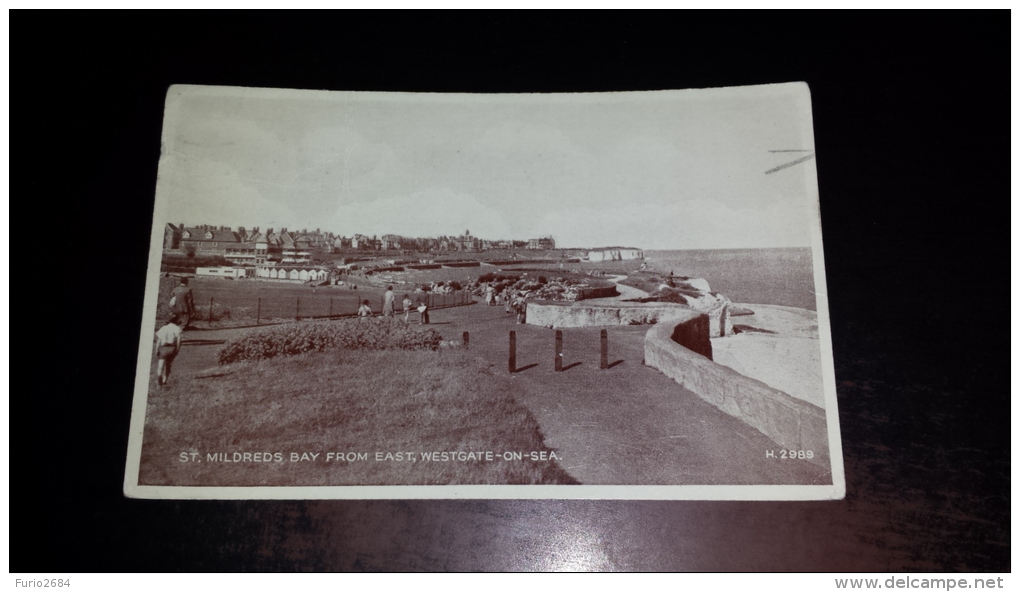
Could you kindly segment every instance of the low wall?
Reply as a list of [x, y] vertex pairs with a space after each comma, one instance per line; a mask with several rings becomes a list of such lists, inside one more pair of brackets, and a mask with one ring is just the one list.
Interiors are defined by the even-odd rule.
[[607, 286], [598, 286], [581, 288], [577, 290], [578, 296], [578, 301], [597, 298], [606, 298], [618, 296], [619, 294], [615, 284], [611, 284]]
[[599, 326], [655, 324], [663, 320], [679, 317], [687, 318], [691, 314], [705, 314], [709, 322], [708, 333], [711, 337], [733, 335], [733, 328], [727, 306], [723, 305], [716, 307], [709, 311], [698, 311], [679, 304], [655, 302], [646, 303], [619, 301], [613, 304], [588, 304], [583, 301], [571, 302], [541, 301], [532, 301], [527, 304], [526, 323], [553, 328]]
[[693, 352], [712, 360], [713, 355], [709, 329], [710, 324], [707, 315], [699, 314], [693, 318], [687, 319], [677, 319], [662, 323], [664, 327], [675, 324], [669, 338], [674, 342]]
[[[677, 319], [677, 323], [661, 323], [651, 328], [645, 336], [645, 364], [659, 370], [687, 389], [726, 413], [750, 425], [772, 440], [782, 449], [814, 452], [810, 462], [823, 466], [829, 466], [828, 442], [825, 413], [822, 409], [714, 362], [710, 358], [695, 352], [708, 340], [706, 316], [699, 314], [699, 318]], [[761, 461], [766, 462], [764, 450]]]
[[615, 305], [589, 305], [582, 301], [574, 302], [532, 301], [527, 303], [526, 324], [542, 326], [553, 328], [599, 326], [655, 324], [661, 319], [686, 318], [700, 315], [697, 311], [679, 305], [667, 303], [619, 303]]

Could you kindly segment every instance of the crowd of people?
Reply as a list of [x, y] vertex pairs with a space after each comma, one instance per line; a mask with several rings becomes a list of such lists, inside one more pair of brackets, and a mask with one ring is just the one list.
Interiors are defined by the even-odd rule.
[[[428, 300], [420, 297], [416, 301], [412, 301], [409, 294], [404, 294], [401, 304], [405, 322], [410, 322], [411, 314], [414, 309], [419, 313], [419, 324], [430, 324]], [[392, 286], [388, 286], [383, 296], [381, 312], [381, 316], [390, 318], [397, 316], [396, 296]], [[367, 318], [375, 316], [369, 302], [366, 298], [361, 304], [358, 311], [359, 318]]]

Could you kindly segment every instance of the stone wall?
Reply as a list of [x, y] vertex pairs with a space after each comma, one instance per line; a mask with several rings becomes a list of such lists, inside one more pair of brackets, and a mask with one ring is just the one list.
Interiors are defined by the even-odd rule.
[[699, 311], [676, 303], [650, 302], [646, 303], [621, 301], [610, 304], [589, 304], [582, 301], [574, 302], [530, 301], [527, 306], [526, 323], [554, 328], [573, 327], [653, 324], [668, 319], [700, 314], [705, 314], [709, 321], [708, 334], [713, 337], [733, 335], [732, 321], [728, 311], [728, 303], [721, 303], [706, 311]]
[[[676, 323], [660, 323], [650, 329], [645, 338], [645, 364], [661, 371], [685, 388], [726, 413], [743, 421], [774, 441], [779, 449], [813, 451], [814, 457], [810, 461], [823, 466], [829, 466], [828, 443], [825, 414], [822, 409], [714, 362], [710, 358], [696, 352], [709, 339], [705, 332], [708, 324], [703, 314], [697, 317], [678, 319]], [[766, 462], [763, 450], [762, 461]]]
[[702, 314], [684, 306], [670, 303], [638, 303], [622, 302], [612, 305], [605, 304], [599, 305], [586, 304], [582, 301], [574, 302], [532, 301], [527, 304], [526, 324], [542, 326], [553, 328], [599, 326], [656, 324], [661, 319], [688, 319]]
[[693, 318], [683, 321], [679, 319], [662, 324], [666, 326], [676, 323], [670, 336], [671, 340], [685, 348], [712, 360], [713, 355], [709, 329], [710, 325], [707, 315], [701, 314]]
[[619, 295], [615, 284], [611, 284], [607, 286], [591, 286], [577, 289], [578, 301], [587, 299], [615, 297]]

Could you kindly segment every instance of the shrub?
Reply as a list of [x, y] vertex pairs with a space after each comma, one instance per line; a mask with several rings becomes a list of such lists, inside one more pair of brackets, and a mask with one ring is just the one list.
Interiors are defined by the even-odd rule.
[[661, 287], [650, 293], [648, 297], [636, 299], [637, 302], [669, 302], [683, 304], [689, 304], [687, 297], [698, 298], [703, 294], [689, 285], [680, 281], [675, 287]]
[[242, 337], [227, 341], [219, 355], [219, 364], [263, 359], [337, 349], [358, 349], [377, 350], [400, 349], [405, 350], [438, 349], [441, 337], [436, 330], [412, 326], [393, 319], [373, 318], [330, 323], [318, 323], [298, 324], [250, 332]]

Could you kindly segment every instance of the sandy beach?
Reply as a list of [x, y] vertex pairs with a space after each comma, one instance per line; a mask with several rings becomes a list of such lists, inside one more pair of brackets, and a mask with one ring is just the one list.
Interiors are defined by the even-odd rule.
[[734, 303], [738, 307], [750, 310], [755, 314], [732, 317], [734, 326], [743, 331], [736, 335], [712, 339], [714, 361], [824, 409], [821, 373], [820, 347], [818, 336], [817, 314], [813, 311], [791, 307], [772, 305]]

